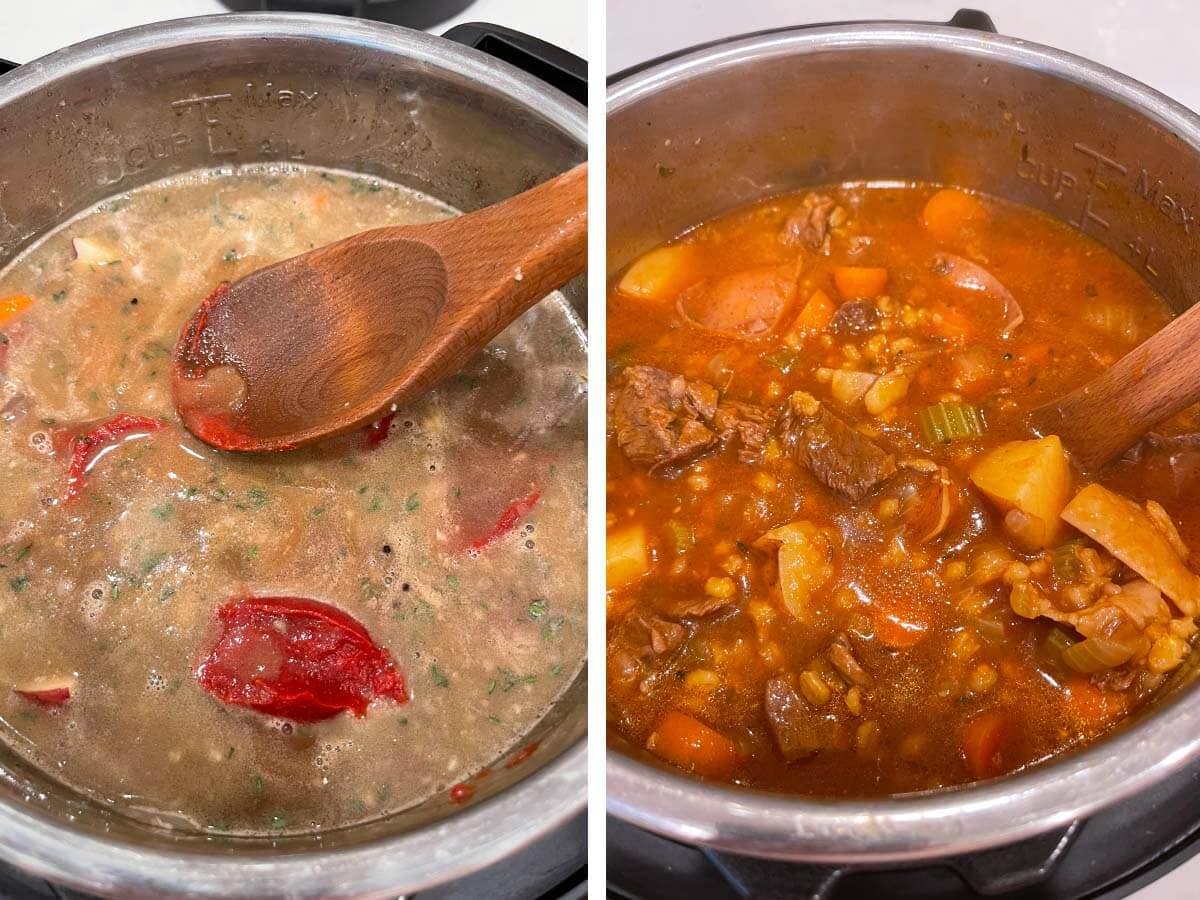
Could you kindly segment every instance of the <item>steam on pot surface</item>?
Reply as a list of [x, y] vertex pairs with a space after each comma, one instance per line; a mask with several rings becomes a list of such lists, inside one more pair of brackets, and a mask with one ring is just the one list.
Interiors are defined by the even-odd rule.
[[584, 469], [585, 353], [580, 325], [563, 297], [554, 294], [515, 323], [456, 378], [364, 431], [294, 453], [258, 456], [223, 454], [199, 442], [177, 423], [170, 391], [171, 355], [183, 321], [218, 283], [369, 227], [422, 222], [455, 214], [430, 197], [372, 178], [302, 166], [248, 166], [181, 175], [104, 201], [46, 235], [0, 272], [0, 461], [0, 576], [0, 732], [11, 748], [59, 780], [136, 818], [189, 830], [265, 835], [317, 830], [378, 818], [441, 794], [445, 803], [466, 801], [487, 766], [525, 750], [523, 739], [580, 670], [585, 652]]

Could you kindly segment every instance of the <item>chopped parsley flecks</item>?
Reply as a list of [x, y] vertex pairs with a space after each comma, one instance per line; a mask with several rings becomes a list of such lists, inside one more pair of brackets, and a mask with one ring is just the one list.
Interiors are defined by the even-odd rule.
[[430, 671], [433, 682], [437, 687], [448, 688], [450, 684], [448, 677], [442, 672], [436, 663], [431, 664]]

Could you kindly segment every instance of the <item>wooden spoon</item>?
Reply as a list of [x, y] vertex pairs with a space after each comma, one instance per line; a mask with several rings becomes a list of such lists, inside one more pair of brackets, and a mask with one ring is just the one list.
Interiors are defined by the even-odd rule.
[[176, 407], [183, 423], [200, 439], [221, 449], [251, 451], [288, 450], [358, 428], [416, 399], [464, 365], [485, 344], [540, 299], [584, 270], [586, 259], [586, 163], [524, 193], [479, 211], [426, 225], [375, 228], [265, 268], [214, 290], [184, 327], [174, 355], [173, 384]]
[[1086, 468], [1098, 468], [1130, 447], [1148, 430], [1185, 408], [1200, 401], [1200, 304], [1196, 304], [1125, 356], [1097, 378], [1054, 402], [1033, 410], [1030, 417], [1033, 425], [1042, 435], [1057, 434], [1067, 448]]

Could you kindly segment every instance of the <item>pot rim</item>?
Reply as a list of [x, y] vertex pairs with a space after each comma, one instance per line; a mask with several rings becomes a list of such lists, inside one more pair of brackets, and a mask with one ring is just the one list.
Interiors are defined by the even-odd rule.
[[[72, 829], [21, 803], [0, 796], [0, 856], [35, 874], [84, 890], [124, 896], [160, 895], [182, 891], [194, 897], [275, 896], [285, 892], [289, 897], [392, 896], [406, 894], [467, 875], [514, 853], [580, 813], [586, 807], [586, 734], [522, 781], [443, 820], [406, 833], [345, 848], [308, 850], [234, 856], [230, 852], [149, 848]], [[83, 41], [22, 65], [0, 79], [0, 111], [14, 100], [50, 88], [58, 79], [126, 57], [208, 41], [287, 39], [354, 44], [400, 56], [495, 89], [536, 113], [585, 148], [588, 118], [582, 105], [530, 75], [494, 57], [437, 36], [383, 23], [319, 14], [237, 13], [178, 19], [131, 28]]]
[[[757, 857], [824, 863], [900, 863], [958, 855], [1013, 843], [1059, 828], [1146, 789], [1200, 757], [1200, 692], [1186, 688], [1161, 699], [1135, 723], [1080, 749], [1006, 777], [940, 791], [868, 800], [823, 800], [735, 788], [682, 775], [607, 747], [607, 809], [629, 824], [681, 841]], [[1200, 117], [1164, 95], [1120, 73], [1075, 55], [1020, 39], [944, 26], [915, 23], [868, 22], [829, 26], [791, 28], [746, 35], [686, 51], [615, 82], [606, 93], [609, 121], [647, 97], [711, 73], [757, 60], [863, 49], [915, 48], [1031, 68], [1100, 93], [1154, 121], [1200, 153]]]

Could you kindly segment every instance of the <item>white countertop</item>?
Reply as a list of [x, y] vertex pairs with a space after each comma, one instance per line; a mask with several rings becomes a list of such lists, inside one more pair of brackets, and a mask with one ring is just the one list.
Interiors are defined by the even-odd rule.
[[1001, 0], [845, 0], [831, 5], [827, 0], [755, 0], [741, 3], [715, 0], [608, 0], [606, 72], [611, 73], [667, 52], [730, 35], [797, 24], [883, 18], [946, 22], [960, 6], [979, 8], [990, 14], [1001, 32], [1062, 48], [1116, 68], [1195, 109], [1200, 111], [1200, 73], [1195, 64], [1195, 41], [1200, 28], [1200, 5], [1193, 0]]
[[[0, 0], [0, 58], [16, 62], [26, 62], [59, 48], [91, 37], [140, 24], [182, 17], [227, 12], [228, 8], [216, 0], [43, 0]], [[445, 7], [454, 13], [424, 30], [439, 34], [462, 22], [480, 21], [507, 26], [546, 40], [585, 58], [587, 54], [586, 0], [446, 0]]]
[[[825, 0], [758, 0], [738, 2], [719, 0], [608, 0], [606, 72], [610, 74], [629, 66], [678, 49], [736, 34], [798, 24], [884, 18], [946, 22], [961, 5], [983, 9], [991, 16], [1000, 32], [1069, 50], [1119, 70], [1200, 111], [1200, 71], [1195, 62], [1195, 40], [1200, 31], [1200, 4], [1192, 0], [1102, 0], [963, 0], [842, 0], [834, 5]], [[1197, 900], [1200, 896], [1200, 859], [1198, 855], [1150, 886], [1131, 896], [1131, 900]]]

